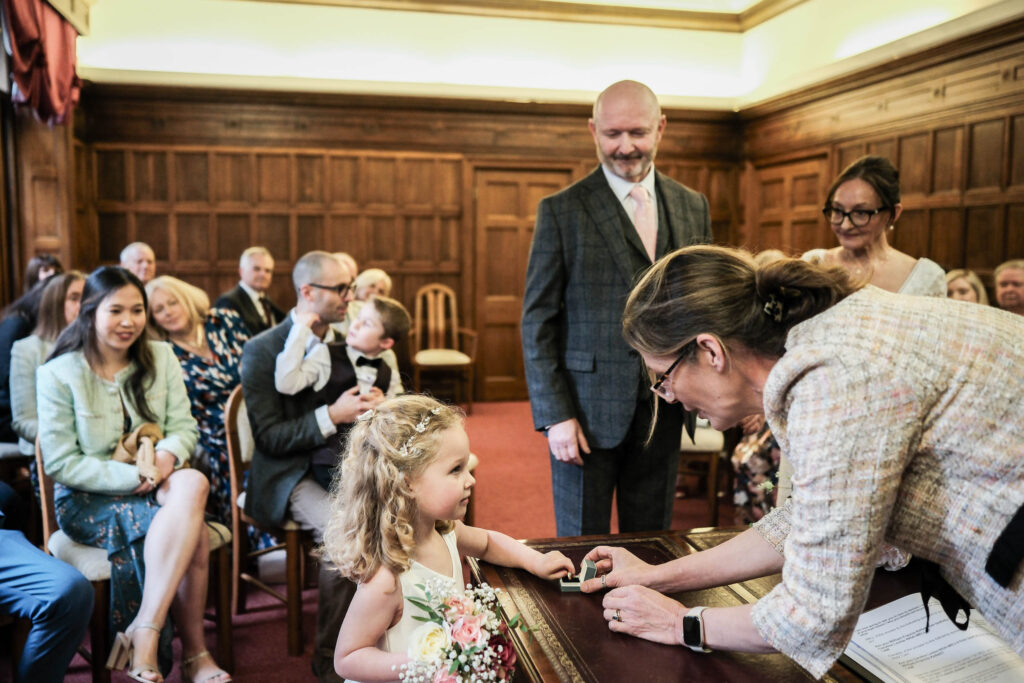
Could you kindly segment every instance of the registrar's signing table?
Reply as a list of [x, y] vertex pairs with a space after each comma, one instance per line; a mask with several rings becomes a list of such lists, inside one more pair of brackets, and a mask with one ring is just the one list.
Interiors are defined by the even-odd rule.
[[[557, 581], [546, 581], [519, 570], [469, 560], [473, 578], [503, 589], [502, 606], [507, 616], [520, 613], [532, 630], [528, 636], [516, 631], [516, 646], [520, 655], [516, 680], [543, 681], [579, 681], [611, 683], [650, 681], [705, 681], [782, 682], [812, 680], [808, 673], [781, 654], [759, 655], [722, 652], [700, 654], [681, 646], [662, 645], [609, 631], [601, 609], [602, 594], [561, 593]], [[599, 544], [625, 547], [646, 562], [661, 563], [718, 545], [741, 532], [743, 528], [707, 528], [693, 530], [534, 540], [526, 542], [541, 551], [560, 550], [578, 566], [586, 553]], [[779, 582], [779, 575], [721, 587], [672, 595], [686, 605], [733, 606], [755, 602]], [[868, 609], [915, 591], [916, 587], [908, 571], [891, 573], [879, 570], [872, 588]], [[840, 661], [826, 676], [825, 681], [861, 681], [860, 677]]]

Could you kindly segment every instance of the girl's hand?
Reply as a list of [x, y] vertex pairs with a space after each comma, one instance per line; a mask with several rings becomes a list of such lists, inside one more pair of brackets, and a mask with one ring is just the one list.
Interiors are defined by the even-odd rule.
[[544, 554], [537, 553], [531, 565], [528, 569], [531, 573], [541, 578], [550, 579], [560, 578], [575, 574], [575, 569], [571, 560], [558, 551], [552, 551]]
[[673, 645], [679, 645], [683, 619], [688, 609], [680, 603], [652, 589], [642, 586], [632, 585], [611, 590], [603, 599], [603, 616], [608, 622], [609, 629], [614, 632], [624, 633], [655, 642]]
[[598, 546], [587, 554], [584, 559], [595, 561], [599, 577], [581, 583], [580, 587], [581, 591], [587, 593], [599, 591], [604, 589], [636, 584], [643, 585], [647, 583], [644, 576], [645, 572], [651, 569], [651, 565], [641, 560], [624, 548], [605, 546]]

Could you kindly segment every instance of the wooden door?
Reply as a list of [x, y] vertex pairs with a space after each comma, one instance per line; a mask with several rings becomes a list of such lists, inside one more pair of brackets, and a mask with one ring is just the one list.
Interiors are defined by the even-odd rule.
[[750, 242], [754, 250], [779, 249], [790, 255], [798, 256], [809, 249], [835, 247], [835, 239], [820, 212], [830, 179], [827, 174], [828, 165], [825, 156], [814, 159], [768, 166], [754, 169], [750, 204], [753, 214], [748, 224], [753, 227]]
[[476, 199], [475, 206], [476, 246], [475, 292], [477, 329], [479, 333], [477, 395], [484, 400], [524, 400], [528, 397], [523, 366], [520, 321], [526, 271], [537, 206], [540, 200], [568, 185], [572, 179], [570, 169], [487, 169], [479, 168], [475, 178]]

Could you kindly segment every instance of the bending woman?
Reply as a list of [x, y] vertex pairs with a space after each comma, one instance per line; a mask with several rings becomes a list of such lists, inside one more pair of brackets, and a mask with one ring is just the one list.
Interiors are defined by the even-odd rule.
[[[762, 409], [794, 472], [792, 497], [749, 530], [715, 548], [654, 567], [620, 548], [599, 547], [590, 552], [612, 589], [602, 600], [611, 630], [665, 643], [682, 644], [683, 619], [692, 609], [657, 592], [690, 591], [783, 572], [781, 583], [755, 605], [708, 609], [691, 616], [703, 621], [703, 640], [688, 645], [753, 652], [780, 651], [820, 678], [846, 647], [864, 604], [884, 541], [938, 565], [942, 576], [997, 629], [1019, 654], [1024, 653], [1024, 564], [1018, 540], [1024, 532], [1024, 443], [1024, 318], [989, 308], [940, 298], [899, 296], [871, 286], [857, 290], [845, 271], [787, 258], [758, 268], [746, 253], [718, 247], [688, 247], [663, 258], [648, 271], [629, 297], [623, 319], [625, 337], [657, 377], [652, 389], [669, 401], [679, 401], [723, 429]], [[601, 590], [601, 578], [583, 584], [586, 592]]]
[[[185, 680], [223, 683], [229, 679], [205, 649], [202, 619], [207, 590], [209, 539], [203, 518], [209, 483], [197, 470], [182, 468], [196, 444], [197, 433], [177, 360], [167, 344], [146, 341], [146, 297], [140, 280], [120, 267], [101, 267], [86, 279], [79, 317], [60, 334], [50, 360], [39, 369], [37, 379], [39, 437], [46, 472], [56, 481], [55, 500], [58, 525], [76, 542], [106, 548], [112, 564], [110, 619], [118, 633], [108, 666], [126, 665], [133, 680], [163, 682], [157, 651], [161, 649], [161, 670], [170, 671], [168, 611], [172, 612], [181, 637]], [[157, 473], [155, 485], [142, 477], [136, 465], [112, 460], [112, 452], [122, 435], [146, 423], [156, 423], [164, 436], [155, 444]]]

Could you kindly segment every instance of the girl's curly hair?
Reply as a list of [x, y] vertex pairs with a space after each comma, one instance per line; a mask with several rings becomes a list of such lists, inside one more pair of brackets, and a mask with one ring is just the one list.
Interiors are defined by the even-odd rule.
[[[417, 509], [410, 485], [436, 457], [442, 432], [462, 424], [462, 413], [427, 396], [410, 394], [387, 400], [359, 418], [350, 431], [340, 474], [332, 484], [330, 517], [324, 534], [322, 552], [341, 574], [354, 581], [367, 581], [382, 565], [397, 575], [409, 568], [414, 547], [413, 524]], [[451, 520], [439, 520], [436, 525], [441, 532], [448, 532], [455, 526]]]

